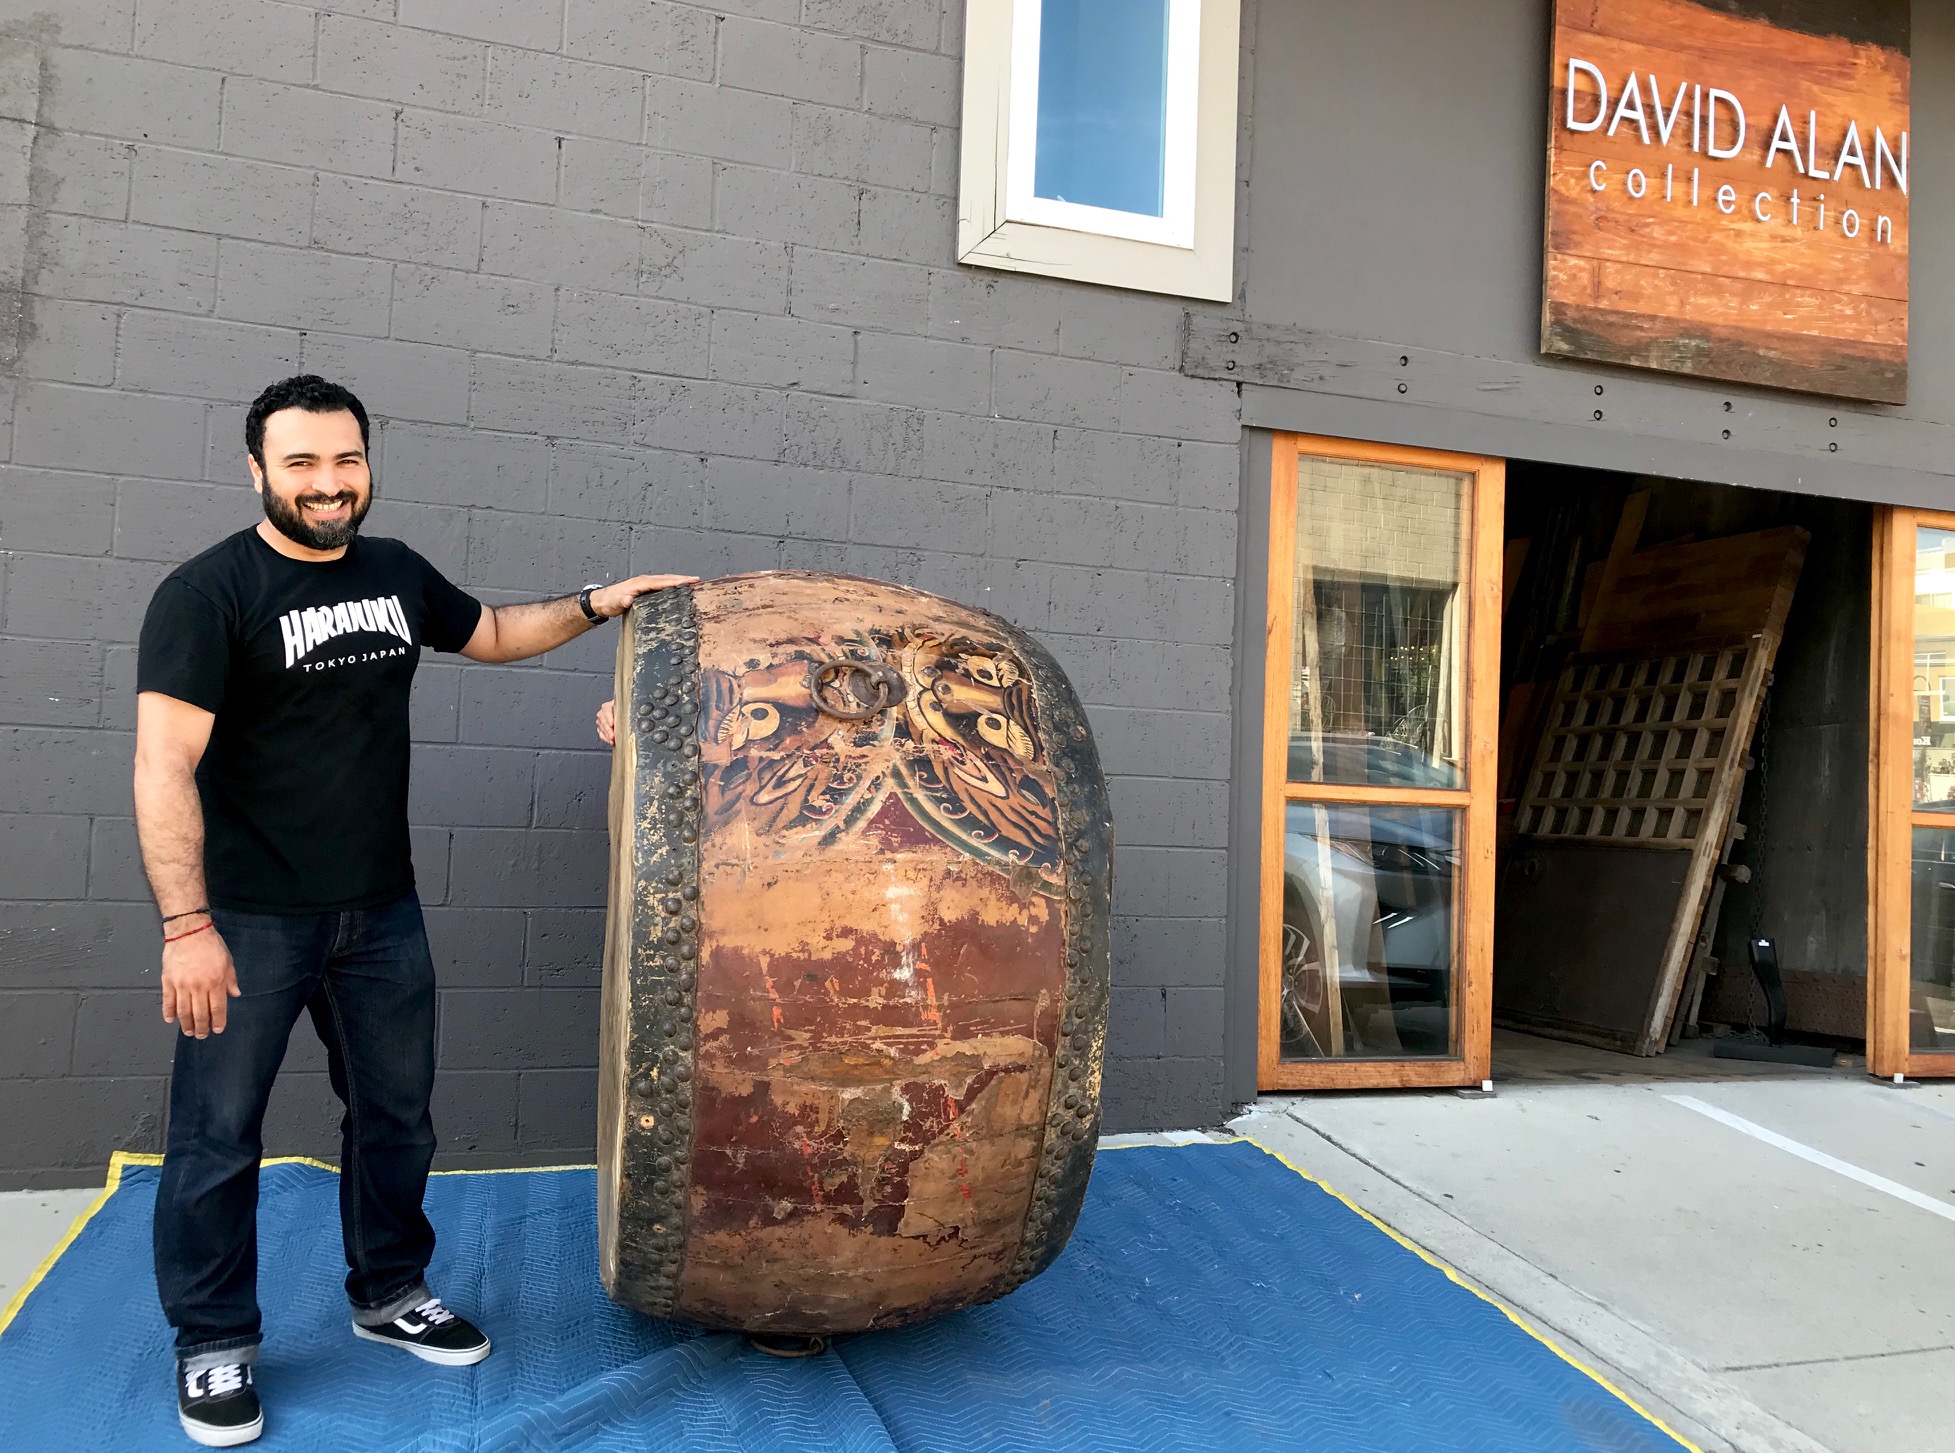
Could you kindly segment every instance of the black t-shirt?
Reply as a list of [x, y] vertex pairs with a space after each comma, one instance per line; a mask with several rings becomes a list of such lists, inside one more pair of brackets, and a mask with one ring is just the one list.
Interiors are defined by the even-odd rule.
[[410, 687], [423, 645], [452, 653], [468, 642], [482, 607], [409, 547], [395, 540], [357, 537], [338, 561], [306, 562], [284, 556], [247, 528], [179, 567], [157, 587], [141, 631], [137, 686], [212, 711], [217, 718], [197, 775], [205, 821], [205, 867], [210, 903], [243, 912], [302, 913], [373, 907], [414, 887], [407, 819]]

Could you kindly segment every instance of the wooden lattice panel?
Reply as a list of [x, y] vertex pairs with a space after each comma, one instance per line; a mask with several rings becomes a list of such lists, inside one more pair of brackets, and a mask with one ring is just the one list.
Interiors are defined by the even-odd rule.
[[1562, 675], [1527, 792], [1519, 811], [1519, 831], [1533, 838], [1610, 842], [1656, 848], [1691, 849], [1704, 831], [1706, 813], [1745, 698], [1745, 672], [1753, 647], [1741, 646], [1639, 659], [1599, 660], [1578, 657]]

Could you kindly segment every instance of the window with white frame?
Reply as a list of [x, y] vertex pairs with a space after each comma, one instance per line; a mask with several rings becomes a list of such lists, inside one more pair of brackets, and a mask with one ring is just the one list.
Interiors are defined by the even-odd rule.
[[1232, 289], [1239, 0], [971, 0], [967, 14], [964, 122], [959, 217], [959, 261], [1186, 296], [1227, 300]]

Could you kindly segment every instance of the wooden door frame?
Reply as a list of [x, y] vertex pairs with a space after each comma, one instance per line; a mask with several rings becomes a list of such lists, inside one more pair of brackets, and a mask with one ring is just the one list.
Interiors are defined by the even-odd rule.
[[[1265, 634], [1259, 918], [1258, 1087], [1263, 1090], [1476, 1086], [1490, 1077], [1501, 612], [1503, 591], [1505, 459], [1291, 433], [1275, 433], [1271, 444], [1269, 548]], [[1301, 455], [1469, 475], [1463, 541], [1466, 788], [1426, 789], [1288, 783], [1288, 706], [1293, 642], [1298, 461]], [[1291, 800], [1385, 805], [1444, 806], [1461, 809], [1460, 874], [1455, 890], [1455, 1030], [1459, 1056], [1285, 1061], [1281, 1058], [1280, 983], [1285, 809]]]
[[1916, 814], [1913, 809], [1915, 530], [1925, 523], [1955, 530], [1955, 513], [1886, 505], [1876, 512], [1873, 546], [1870, 683], [1868, 866], [1868, 963], [1867, 1040], [1869, 1072], [1883, 1078], [1955, 1078], [1955, 1053], [1916, 1051], [1908, 1042], [1912, 913], [1912, 830], [1916, 825], [1955, 828], [1947, 814]]

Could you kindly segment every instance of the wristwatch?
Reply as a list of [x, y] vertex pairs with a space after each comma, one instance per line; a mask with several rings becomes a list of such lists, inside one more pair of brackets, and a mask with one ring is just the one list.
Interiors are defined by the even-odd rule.
[[591, 601], [592, 592], [603, 587], [600, 582], [586, 585], [577, 596], [578, 605], [587, 619], [593, 624], [601, 624], [606, 618], [598, 613], [594, 608]]

